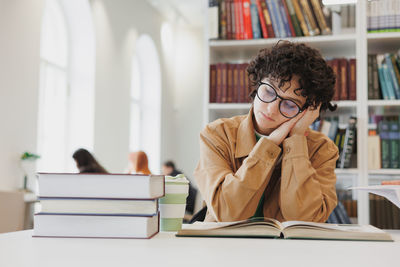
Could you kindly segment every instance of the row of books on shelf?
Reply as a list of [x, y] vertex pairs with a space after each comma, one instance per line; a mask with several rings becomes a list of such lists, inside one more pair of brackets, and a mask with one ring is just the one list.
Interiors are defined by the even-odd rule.
[[370, 119], [368, 134], [368, 165], [369, 169], [394, 168], [400, 168], [400, 131], [399, 116], [391, 116], [373, 115]]
[[219, 63], [215, 64], [210, 64], [210, 95], [209, 99], [210, 103], [247, 103], [250, 101], [249, 97], [250, 91], [249, 80], [247, 72], [248, 63], [233, 64], [227, 63]]
[[339, 202], [341, 202], [345, 209], [348, 217], [353, 218], [357, 218], [357, 200], [353, 199], [352, 192], [353, 191], [345, 189], [339, 188], [338, 187], [336, 191], [337, 193], [337, 197]]
[[368, 99], [386, 99], [391, 100], [396, 99], [400, 99], [400, 50], [395, 54], [388, 53], [382, 54], [372, 55], [368, 55]]
[[34, 215], [34, 237], [75, 237], [130, 238], [150, 238], [159, 232], [159, 224], [158, 199], [165, 195], [164, 175], [135, 175], [113, 174], [67, 174], [39, 173], [38, 177], [41, 211]]
[[337, 146], [339, 150], [339, 158], [337, 162], [337, 168], [352, 168], [356, 167], [356, 150], [357, 152], [356, 143], [356, 131], [357, 133], [356, 122], [357, 122], [355, 117], [350, 117], [347, 124], [340, 124], [338, 117], [331, 117], [322, 119], [315, 122], [309, 127], [314, 130], [319, 131], [323, 133], [331, 139]]
[[[217, 63], [210, 65], [210, 95], [209, 99], [210, 103], [246, 103], [250, 101], [249, 97], [250, 92], [248, 75], [246, 70], [249, 63]], [[336, 79], [334, 100], [356, 100], [356, 59], [335, 58], [327, 60], [328, 65], [330, 65], [336, 75]]]
[[[330, 10], [323, 6], [321, 0], [218, 0], [209, 0], [210, 32], [210, 39], [233, 39], [237, 40], [267, 38], [279, 38], [303, 36], [326, 35], [332, 34], [331, 25], [331, 14]], [[341, 27], [340, 20], [338, 20], [340, 28]]]
[[356, 80], [356, 59], [352, 58], [350, 59], [340, 58], [327, 59], [327, 64], [332, 68], [336, 76], [335, 91], [334, 95], [333, 100], [337, 101], [342, 100], [356, 100], [356, 87], [357, 89]]
[[367, 28], [368, 32], [381, 32], [400, 31], [400, 2], [397, 0], [375, 0], [371, 1], [367, 1]]
[[370, 224], [375, 226], [381, 229], [400, 229], [400, 209], [395, 205], [384, 197], [373, 194], [369, 194], [369, 200], [370, 220]]

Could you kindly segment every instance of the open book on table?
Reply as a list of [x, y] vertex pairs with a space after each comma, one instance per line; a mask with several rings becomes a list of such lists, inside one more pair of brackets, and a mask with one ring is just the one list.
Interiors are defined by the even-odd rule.
[[294, 221], [280, 222], [274, 219], [266, 218], [252, 218], [247, 220], [234, 222], [197, 222], [190, 224], [183, 225], [182, 229], [175, 235], [179, 237], [264, 237], [294, 239], [319, 239], [342, 240], [358, 240], [381, 241], [393, 241], [390, 235], [382, 230], [370, 225], [340, 224], [314, 223], [315, 222]]

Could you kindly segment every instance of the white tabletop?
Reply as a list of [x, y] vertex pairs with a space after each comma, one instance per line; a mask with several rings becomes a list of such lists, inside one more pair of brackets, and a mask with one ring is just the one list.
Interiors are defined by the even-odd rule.
[[316, 266], [399, 266], [400, 258], [400, 231], [391, 231], [396, 242], [334, 241], [295, 240], [236, 238], [199, 238], [175, 237], [173, 233], [160, 233], [150, 240], [130, 239], [94, 239], [72, 238], [31, 238], [32, 230], [0, 234], [0, 267], [36, 266], [40, 267], [87, 266], [106, 267], [115, 266], [203, 266], [268, 266]]

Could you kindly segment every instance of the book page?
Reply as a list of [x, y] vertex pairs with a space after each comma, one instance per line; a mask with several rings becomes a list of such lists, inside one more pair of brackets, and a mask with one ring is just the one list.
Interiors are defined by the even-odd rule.
[[400, 208], [400, 185], [375, 185], [377, 186], [357, 187], [353, 187], [349, 188], [349, 189], [366, 191], [386, 198], [394, 204], [399, 208]]

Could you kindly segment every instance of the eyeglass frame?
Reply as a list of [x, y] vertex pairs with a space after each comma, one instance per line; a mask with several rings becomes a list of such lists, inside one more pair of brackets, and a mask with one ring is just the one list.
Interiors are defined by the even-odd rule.
[[[283, 116], [290, 119], [295, 117], [299, 114], [301, 113], [307, 108], [305, 104], [302, 109], [297, 103], [292, 100], [284, 98], [278, 95], [277, 91], [271, 84], [263, 82], [258, 82], [258, 86], [259, 85], [257, 89], [256, 94], [259, 100], [265, 103], [271, 103], [275, 101], [279, 98], [281, 100], [279, 103], [279, 111], [281, 114]], [[281, 110], [281, 105], [283, 100], [290, 101], [296, 105], [298, 107], [299, 111], [297, 114], [292, 117], [289, 117], [283, 114]], [[269, 86], [274, 92], [275, 94], [275, 96], [273, 100], [268, 102], [262, 99], [261, 98], [259, 95], [259, 90], [262, 84], [263, 85]]]

